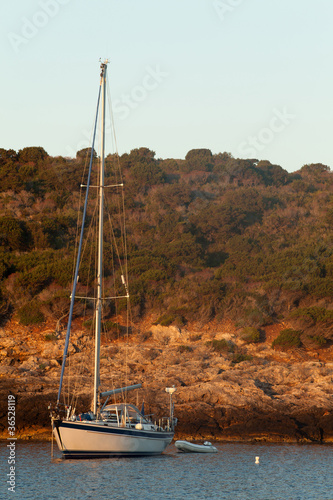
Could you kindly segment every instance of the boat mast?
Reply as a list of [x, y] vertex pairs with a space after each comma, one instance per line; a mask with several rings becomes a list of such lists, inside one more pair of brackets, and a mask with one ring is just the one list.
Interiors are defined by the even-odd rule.
[[[79, 264], [80, 264], [83, 242], [84, 229], [85, 225], [88, 202], [88, 198], [90, 183], [93, 162], [97, 124], [101, 90], [101, 86], [99, 90], [97, 103], [96, 116], [94, 128], [92, 145], [90, 154], [90, 158], [88, 176], [86, 188], [86, 192], [83, 212], [80, 237], [76, 264], [74, 277], [71, 298], [70, 308], [66, 335], [64, 351], [61, 372], [59, 388], [58, 393], [57, 404], [57, 408], [59, 404], [62, 388], [64, 373], [68, 351], [72, 320], [73, 316], [75, 296], [78, 282]], [[81, 187], [85, 187], [82, 184]]]
[[103, 223], [104, 201], [104, 184], [105, 140], [105, 104], [106, 82], [106, 73], [108, 60], [101, 64], [101, 140], [100, 162], [99, 185], [99, 220], [98, 243], [97, 286], [96, 309], [95, 338], [95, 358], [94, 381], [94, 392], [93, 413], [97, 416], [99, 405], [99, 395], [98, 397], [100, 381], [100, 349], [101, 331], [102, 309], [102, 288], [103, 266]]

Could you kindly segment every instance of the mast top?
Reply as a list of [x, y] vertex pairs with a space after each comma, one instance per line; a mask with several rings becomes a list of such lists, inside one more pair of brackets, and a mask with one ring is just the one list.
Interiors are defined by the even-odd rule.
[[108, 62], [109, 64], [109, 59], [105, 59], [103, 63], [100, 58], [101, 66], [100, 64], [101, 71], [101, 75], [100, 73], [101, 79], [105, 74], [106, 69], [107, 67]]
[[103, 62], [101, 59], [101, 57], [99, 60], [101, 64], [101, 66], [100, 66], [102, 70], [106, 67], [109, 62], [110, 62], [109, 59], [105, 59]]

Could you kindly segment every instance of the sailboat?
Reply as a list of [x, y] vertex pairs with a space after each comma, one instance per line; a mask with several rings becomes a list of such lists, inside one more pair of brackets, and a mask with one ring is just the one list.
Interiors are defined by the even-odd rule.
[[[126, 273], [121, 274], [122, 292], [115, 297], [105, 297], [103, 283], [103, 242], [104, 198], [106, 189], [123, 189], [123, 184], [121, 180], [113, 185], [105, 185], [105, 121], [107, 77], [107, 66], [110, 61], [106, 60], [100, 65], [100, 81], [87, 184], [83, 186], [86, 190], [81, 227], [69, 312], [57, 402], [51, 413], [52, 432], [64, 458], [98, 458], [119, 456], [157, 455], [162, 453], [172, 441], [177, 420], [174, 416], [172, 397], [176, 387], [169, 387], [165, 389], [169, 396], [169, 415], [155, 423], [134, 405], [123, 401], [108, 404], [109, 399], [119, 394], [126, 397], [127, 392], [141, 388], [141, 383], [102, 391], [100, 379], [100, 364], [101, 334], [104, 302], [109, 299], [130, 301]], [[83, 413], [77, 414], [75, 408], [70, 405], [62, 405], [61, 400], [63, 383], [74, 309], [74, 304], [77, 297], [77, 288], [86, 221], [89, 187], [96, 188], [98, 195], [98, 253], [96, 275], [96, 295], [87, 299], [94, 302], [95, 315], [94, 322], [94, 369], [93, 402], [91, 409]], [[91, 173], [94, 160], [94, 147], [99, 111], [101, 115], [100, 150], [98, 184], [95, 186], [91, 185]]]

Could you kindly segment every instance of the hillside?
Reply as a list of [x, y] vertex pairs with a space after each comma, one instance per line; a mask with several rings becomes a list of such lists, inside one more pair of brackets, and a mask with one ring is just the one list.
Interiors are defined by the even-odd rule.
[[[125, 184], [131, 306], [134, 326], [129, 340], [133, 348], [130, 378], [151, 381], [154, 394], [160, 385], [174, 383], [178, 388], [178, 413], [181, 423], [178, 432], [197, 437], [203, 436], [241, 438], [246, 434], [261, 438], [274, 435], [279, 439], [328, 441], [332, 439], [333, 417], [330, 392], [333, 330], [333, 178], [330, 168], [321, 164], [304, 165], [298, 172], [290, 173], [268, 161], [234, 159], [228, 152], [214, 155], [207, 149], [191, 150], [184, 160], [158, 159], [148, 148], [139, 148], [119, 157], [108, 156], [107, 165], [120, 161]], [[80, 191], [87, 150], [79, 151], [75, 159], [51, 157], [40, 147], [28, 147], [18, 152], [0, 149], [0, 258], [1, 374], [2, 396], [11, 388], [32, 411], [21, 429], [31, 426], [36, 416], [34, 402], [54, 399], [71, 286]], [[88, 336], [93, 310], [80, 307], [75, 311], [77, 329], [73, 351], [77, 361], [90, 354], [79, 340]], [[110, 308], [103, 320], [110, 344], [116, 354], [122, 350], [121, 313]], [[107, 257], [107, 266], [112, 267], [112, 259]], [[49, 420], [44, 408], [42, 420]], [[114, 179], [111, 169], [107, 180]]]
[[[185, 160], [157, 160], [151, 150], [140, 148], [120, 157], [126, 189], [130, 289], [133, 319], [142, 319], [148, 314], [156, 314], [161, 324], [183, 326], [199, 317], [202, 324], [214, 319], [235, 321], [237, 327], [261, 327], [286, 320], [302, 333], [302, 344], [317, 343], [319, 347], [329, 341], [332, 323], [333, 269], [333, 237], [331, 228], [333, 220], [333, 177], [329, 167], [320, 164], [306, 165], [298, 172], [290, 174], [278, 166], [263, 161], [234, 159], [227, 153], [216, 155], [205, 149], [189, 151]], [[78, 152], [76, 160], [49, 157], [43, 149], [31, 147], [17, 152], [0, 150], [0, 237], [1, 315], [4, 321], [12, 316], [25, 324], [51, 319], [56, 321], [65, 314], [72, 273], [80, 183], [86, 150]]]

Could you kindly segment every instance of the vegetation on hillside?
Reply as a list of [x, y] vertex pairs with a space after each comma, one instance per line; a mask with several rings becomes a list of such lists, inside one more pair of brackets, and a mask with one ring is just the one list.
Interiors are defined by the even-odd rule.
[[[138, 318], [150, 312], [166, 324], [183, 325], [190, 321], [233, 320], [239, 328], [245, 329], [247, 342], [257, 342], [260, 327], [284, 320], [298, 331], [313, 342], [329, 339], [332, 331], [333, 298], [333, 175], [328, 166], [320, 164], [305, 165], [298, 172], [289, 173], [280, 166], [264, 161], [235, 159], [228, 153], [213, 155], [209, 149], [190, 150], [184, 160], [156, 159], [155, 153], [147, 148], [138, 148], [120, 157], [126, 192], [126, 211], [128, 234], [130, 289], [133, 316]], [[25, 324], [52, 318], [56, 320], [65, 316], [72, 276], [80, 187], [88, 150], [79, 151], [75, 159], [49, 156], [42, 147], [28, 147], [18, 151], [0, 149], [0, 313], [3, 320], [14, 315]], [[111, 272], [112, 258], [106, 254], [107, 274]], [[108, 168], [117, 158], [109, 156], [106, 161]], [[115, 180], [110, 170], [107, 181]], [[107, 313], [111, 319], [115, 311], [110, 309]], [[115, 239], [120, 238], [115, 226]], [[89, 279], [87, 268], [82, 271]], [[81, 314], [80, 304], [76, 313]]]

